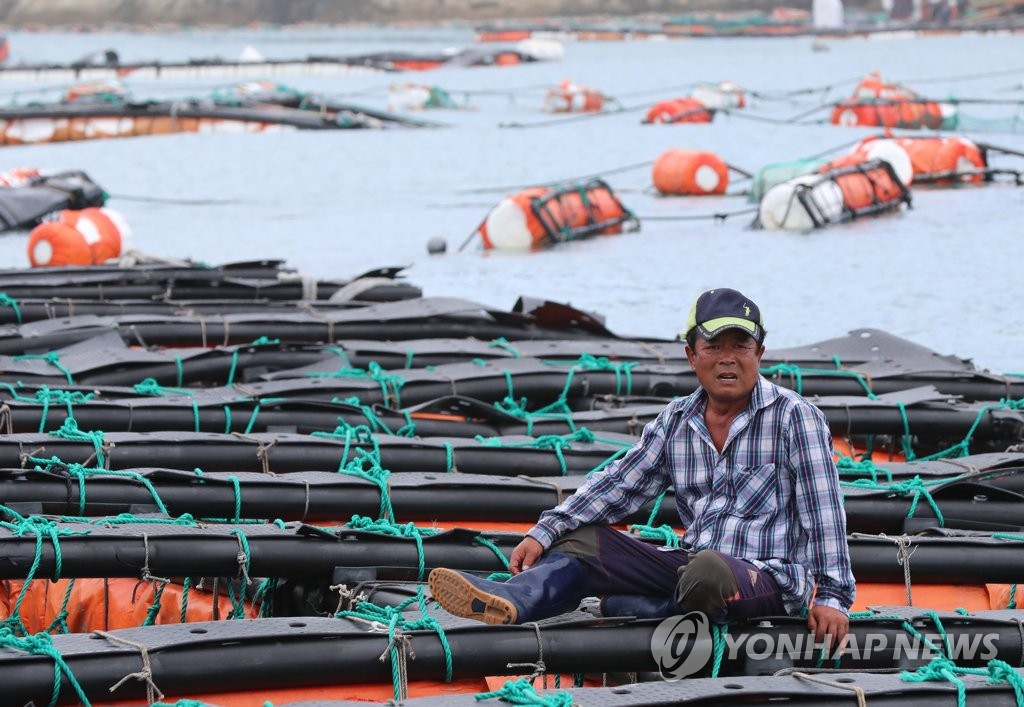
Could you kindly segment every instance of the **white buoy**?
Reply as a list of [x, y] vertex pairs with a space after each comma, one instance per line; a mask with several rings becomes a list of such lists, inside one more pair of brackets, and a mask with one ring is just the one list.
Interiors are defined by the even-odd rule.
[[265, 57], [256, 49], [250, 45], [246, 45], [240, 53], [238, 61], [241, 63], [261, 63], [265, 61]]
[[888, 139], [875, 139], [862, 144], [861, 148], [866, 155], [866, 159], [880, 159], [890, 164], [902, 183], [908, 186], [912, 183], [914, 175], [912, 161], [907, 151], [894, 140]]
[[505, 198], [492, 209], [485, 220], [485, 227], [493, 247], [500, 250], [528, 250], [533, 245], [534, 239], [527, 223], [527, 218], [520, 204], [510, 198]]
[[537, 60], [546, 61], [550, 61], [561, 60], [564, 56], [564, 46], [560, 41], [552, 39], [542, 39], [531, 38], [520, 40], [515, 46], [516, 50], [522, 53], [530, 56]]
[[811, 200], [821, 208], [821, 216], [827, 221], [837, 221], [842, 214], [843, 208], [843, 195], [839, 186], [831, 180], [824, 179], [819, 175], [804, 175], [777, 185], [768, 190], [762, 199], [759, 208], [759, 220], [765, 230], [780, 230], [809, 231], [815, 227], [815, 223], [799, 198], [798, 191], [807, 185], [811, 185]]

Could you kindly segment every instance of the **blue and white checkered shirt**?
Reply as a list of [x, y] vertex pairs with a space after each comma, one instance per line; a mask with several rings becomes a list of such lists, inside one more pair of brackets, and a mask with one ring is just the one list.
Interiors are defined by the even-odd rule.
[[846, 537], [846, 517], [832, 450], [832, 439], [823, 413], [799, 395], [760, 378], [747, 408], [733, 420], [722, 453], [716, 449], [703, 418], [708, 396], [702, 389], [669, 404], [644, 430], [640, 442], [616, 463], [590, 477], [574, 494], [557, 507], [544, 513], [528, 533], [546, 548], [559, 537], [583, 525], [617, 523], [673, 485], [679, 514], [684, 528], [683, 545], [692, 553], [709, 548], [750, 562], [770, 574], [781, 589], [786, 609], [793, 615], [808, 606], [816, 583], [815, 603], [848, 612], [856, 593]]

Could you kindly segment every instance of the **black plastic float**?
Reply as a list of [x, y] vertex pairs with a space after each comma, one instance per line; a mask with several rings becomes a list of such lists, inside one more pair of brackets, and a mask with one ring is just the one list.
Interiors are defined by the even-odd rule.
[[[0, 503], [22, 514], [97, 516], [158, 511], [161, 502], [173, 518], [187, 513], [197, 518], [239, 519], [271, 519], [317, 521], [344, 521], [355, 515], [376, 517], [382, 504], [379, 484], [350, 474], [312, 471], [275, 475], [253, 472], [194, 472], [166, 469], [134, 469], [132, 475], [105, 474], [102, 470], [86, 471], [84, 500], [81, 479], [60, 465], [47, 470], [0, 469]], [[848, 532], [897, 534], [941, 526], [950, 529], [1019, 533], [1024, 531], [1024, 495], [987, 482], [987, 474], [928, 486], [929, 501], [917, 485], [893, 490], [884, 482], [871, 489], [848, 484], [843, 487]], [[405, 522], [455, 524], [462, 521], [534, 522], [540, 514], [574, 492], [585, 480], [584, 476], [530, 477], [406, 472], [393, 474], [387, 479], [388, 497], [395, 516]], [[679, 515], [670, 489], [653, 519], [653, 525], [679, 525]], [[625, 521], [647, 525], [653, 507], [649, 504]], [[1024, 483], [1024, 466], [1001, 474]], [[932, 502], [939, 508], [941, 519], [934, 513]]]
[[[141, 577], [144, 567], [157, 576], [234, 576], [243, 574], [238, 551], [243, 547], [244, 569], [247, 575], [319, 579], [330, 578], [338, 568], [374, 568], [378, 579], [422, 579], [433, 567], [449, 567], [478, 572], [506, 571], [506, 559], [523, 536], [515, 533], [483, 532], [457, 528], [433, 535], [428, 527], [417, 539], [341, 527], [330, 528], [297, 524], [218, 524], [214, 525], [131, 522], [114, 519], [110, 524], [71, 522], [56, 523], [61, 559], [60, 577]], [[849, 539], [853, 571], [859, 582], [903, 582], [906, 564], [912, 582], [933, 584], [970, 583], [1014, 583], [1024, 574], [1024, 540], [1019, 535], [933, 529], [928, 534], [891, 536], [853, 533]], [[36, 531], [19, 531], [0, 527], [0, 579], [23, 579], [37, 562], [39, 576], [53, 576], [57, 573], [55, 549], [49, 542], [38, 548]], [[501, 559], [483, 539], [501, 549]]]
[[[123, 677], [139, 671], [142, 646], [146, 649], [154, 685], [175, 696], [211, 692], [253, 691], [285, 687], [392, 682], [391, 664], [378, 658], [387, 652], [390, 637], [364, 620], [307, 617], [152, 626], [108, 632], [119, 641], [96, 634], [53, 636], [52, 643], [87, 697], [109, 697], [109, 688]], [[509, 673], [508, 663], [535, 664], [542, 651], [545, 668], [552, 673], [617, 673], [657, 671], [650, 644], [658, 622], [592, 618], [578, 613], [543, 622], [537, 626], [491, 626], [452, 617], [428, 606], [427, 614], [445, 634], [443, 643], [437, 630], [405, 630], [416, 657], [405, 662], [409, 679], [444, 680], [448, 646], [454, 680]], [[899, 613], [886, 606], [878, 612], [895, 617], [857, 620], [850, 629], [857, 646], [878, 645], [873, 651], [849, 651], [841, 661], [846, 670], [914, 668], [927, 664], [931, 656], [924, 650], [906, 650], [915, 643], [904, 624], [934, 640], [936, 615], [952, 646], [986, 645], [957, 659], [960, 667], [984, 667], [991, 657], [1019, 667], [1024, 650], [1020, 612], [983, 612], [971, 617], [942, 612], [930, 617], [915, 609]], [[728, 635], [741, 649], [724, 651], [718, 677], [770, 675], [781, 670], [817, 668], [819, 653], [807, 639], [806, 623], [798, 618], [769, 618], [754, 625], [730, 626]], [[54, 691], [54, 662], [49, 655], [30, 656], [9, 648], [0, 652], [0, 676], [11, 704], [48, 703]], [[800, 652], [758, 657], [741, 647], [757, 633], [775, 645], [807, 646], [806, 654]], [[129, 680], [117, 692], [119, 698], [141, 697], [145, 692], [144, 682]], [[67, 704], [78, 700], [66, 675], [61, 678], [59, 703]], [[696, 635], [692, 648], [712, 656], [713, 636]], [[706, 695], [727, 694], [732, 680], [706, 684]], [[410, 622], [424, 616], [416, 604], [401, 613]], [[947, 685], [944, 693], [955, 697], [955, 690]], [[802, 694], [812, 697], [821, 693], [810, 689]], [[709, 674], [710, 660], [698, 676]]]

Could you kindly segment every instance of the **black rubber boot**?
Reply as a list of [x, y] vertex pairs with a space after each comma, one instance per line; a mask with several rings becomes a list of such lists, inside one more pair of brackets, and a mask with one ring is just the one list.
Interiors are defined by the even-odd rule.
[[445, 568], [433, 569], [428, 580], [433, 597], [448, 613], [493, 624], [520, 624], [547, 618], [575, 609], [583, 597], [582, 587], [583, 567], [577, 558], [554, 551], [545, 555], [531, 568], [514, 576], [506, 582], [489, 581], [467, 573]]
[[607, 595], [601, 601], [601, 615], [605, 617], [634, 617], [638, 619], [663, 618], [684, 613], [679, 608], [673, 597], [656, 597], [640, 595], [620, 594], [618, 595]]

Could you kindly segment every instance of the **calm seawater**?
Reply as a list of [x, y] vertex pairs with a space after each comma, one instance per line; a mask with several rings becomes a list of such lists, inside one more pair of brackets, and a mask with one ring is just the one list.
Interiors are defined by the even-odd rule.
[[[427, 112], [423, 116], [451, 126], [445, 129], [227, 135], [187, 135], [3, 148], [0, 165], [85, 170], [114, 196], [108, 204], [127, 216], [140, 251], [213, 263], [264, 257], [283, 259], [299, 270], [323, 278], [347, 278], [378, 266], [401, 265], [427, 295], [461, 296], [498, 309], [509, 309], [520, 294], [565, 301], [606, 316], [609, 327], [619, 334], [670, 338], [679, 331], [694, 295], [711, 286], [736, 286], [758, 302], [766, 316], [769, 346], [793, 346], [836, 336], [858, 327], [879, 327], [944, 353], [966, 357], [995, 372], [1024, 372], [1024, 310], [1018, 290], [1022, 271], [1022, 188], [1004, 185], [948, 190], [914, 189], [914, 209], [807, 234], [750, 231], [749, 216], [713, 221], [648, 220], [638, 233], [578, 242], [540, 253], [482, 253], [476, 245], [454, 252], [503, 194], [470, 192], [485, 187], [522, 186], [597, 173], [652, 160], [671, 146], [707, 149], [748, 170], [829, 150], [875, 131], [826, 125], [781, 125], [721, 115], [710, 125], [643, 126], [641, 109], [547, 127], [510, 129], [501, 124], [542, 121], [543, 88], [568, 78], [597, 87], [629, 108], [684, 94], [686, 84], [732, 79], [749, 91], [773, 92], [831, 85], [832, 90], [790, 102], [751, 100], [748, 114], [782, 119], [848, 95], [857, 77], [876, 69], [930, 97], [1021, 99], [1024, 36], [985, 36], [829, 41], [827, 51], [812, 52], [812, 39], [567, 43], [563, 60], [504, 68], [452, 68], [417, 74], [280, 78], [279, 83], [384, 108], [388, 83], [409, 80], [442, 86], [474, 110]], [[315, 54], [345, 55], [397, 49], [431, 52], [473, 44], [470, 30], [305, 29], [301, 30], [161, 33], [10, 34], [12, 62], [69, 61], [94, 51], [114, 47], [125, 61], [219, 56], [233, 60], [249, 44], [268, 57], [291, 58]], [[606, 177], [630, 209], [643, 216], [699, 215], [747, 208], [744, 197], [658, 198], [649, 193], [650, 168], [639, 168]], [[134, 97], [203, 96], [226, 79], [127, 83]], [[0, 237], [0, 264], [27, 266], [25, 233]], [[1009, 117], [1020, 109], [1013, 105], [964, 105], [964, 112], [981, 117]], [[967, 136], [1024, 152], [1023, 135], [987, 133]], [[25, 100], [37, 86], [0, 85], [5, 100]], [[201, 205], [159, 204], [127, 197], [156, 197], [212, 201]], [[436, 235], [448, 240], [449, 254], [429, 257], [425, 244]], [[995, 160], [997, 166], [1024, 168], [1024, 158]]]

